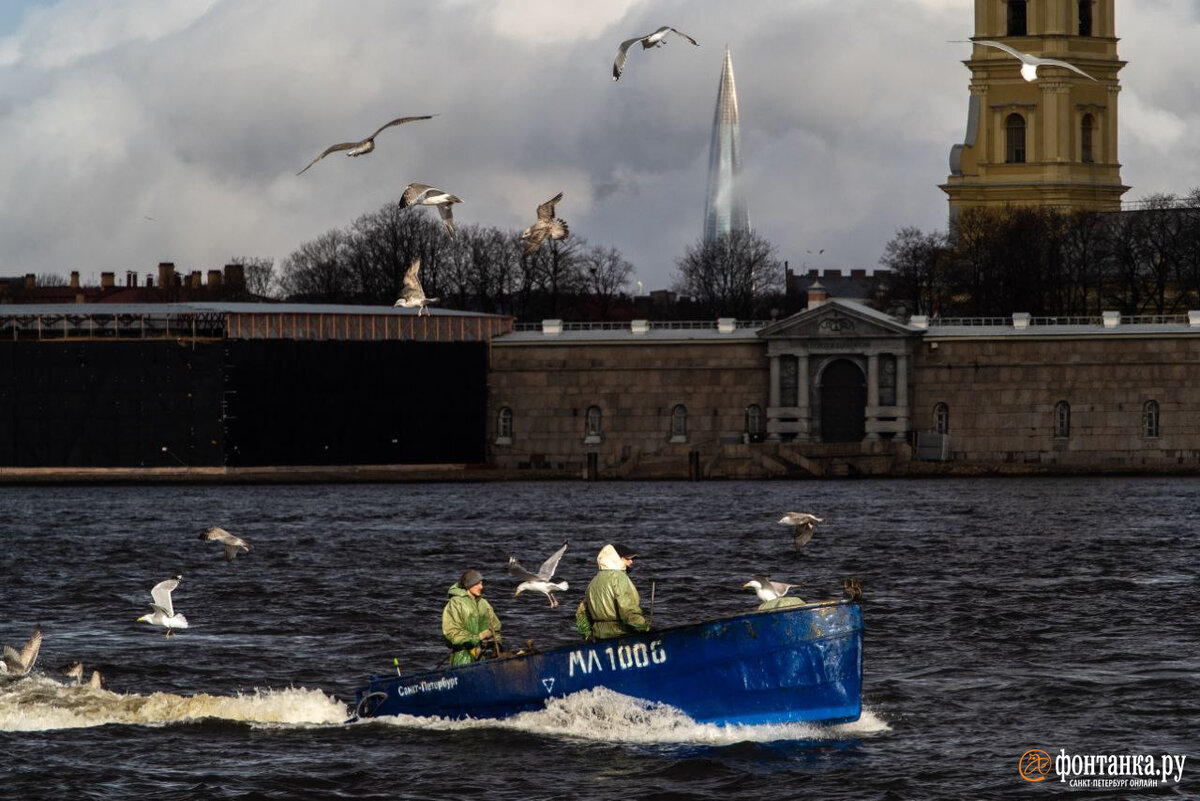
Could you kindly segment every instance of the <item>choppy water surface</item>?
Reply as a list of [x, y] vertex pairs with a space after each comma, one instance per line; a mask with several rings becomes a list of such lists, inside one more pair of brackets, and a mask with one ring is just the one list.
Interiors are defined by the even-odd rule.
[[[1018, 775], [1018, 758], [1032, 747], [1056, 754], [1188, 754], [1182, 780], [1148, 795], [1200, 796], [1200, 624], [1200, 552], [1196, 530], [1200, 499], [1193, 479], [1112, 478], [750, 483], [563, 483], [188, 487], [0, 487], [0, 641], [17, 645], [41, 622], [46, 633], [36, 677], [0, 683], [0, 771], [3, 793], [10, 798], [428, 798], [470, 794], [495, 798], [895, 798], [1003, 798], [1066, 790], [1056, 779], [1032, 786]], [[834, 597], [844, 576], [858, 574], [864, 587], [866, 714], [851, 725], [717, 728], [601, 691], [556, 701], [548, 709], [502, 722], [393, 720], [343, 726], [354, 691], [370, 673], [431, 666], [445, 655], [438, 626], [446, 589], [467, 566], [481, 570], [510, 642], [532, 638], [542, 648], [571, 640], [571, 611], [594, 570], [594, 553], [609, 540], [635, 545], [643, 554], [632, 575], [660, 626], [751, 609], [757, 600], [739, 587], [754, 572], [800, 583], [805, 598]], [[535, 566], [565, 539], [572, 542], [558, 573], [573, 585], [553, 611], [539, 595], [515, 597], [504, 570], [510, 553]], [[150, 585], [177, 572], [185, 576], [174, 600], [192, 627], [169, 640], [135, 619], [147, 610]], [[196, 535], [207, 525], [221, 525], [251, 540], [254, 550], [230, 563]], [[803, 553], [792, 552], [790, 530], [774, 521], [792, 508], [827, 518]], [[78, 659], [107, 677], [103, 690], [67, 687], [53, 668]]]

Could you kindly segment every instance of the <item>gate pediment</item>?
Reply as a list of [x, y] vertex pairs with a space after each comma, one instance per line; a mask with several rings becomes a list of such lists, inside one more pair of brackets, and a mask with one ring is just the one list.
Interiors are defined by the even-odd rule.
[[896, 321], [892, 317], [860, 304], [832, 298], [816, 308], [805, 310], [764, 327], [759, 331], [758, 336], [766, 340], [823, 339], [873, 339], [907, 337], [923, 334], [925, 330]]

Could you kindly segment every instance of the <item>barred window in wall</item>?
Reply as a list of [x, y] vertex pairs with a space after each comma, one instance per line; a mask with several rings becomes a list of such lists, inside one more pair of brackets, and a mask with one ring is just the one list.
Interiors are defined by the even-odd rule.
[[672, 411], [671, 422], [671, 434], [670, 441], [675, 442], [687, 442], [687, 410], [685, 406], [681, 404], [675, 406]]
[[934, 429], [937, 434], [945, 435], [949, 434], [949, 408], [947, 404], [943, 402], [938, 402], [934, 408]]
[[1151, 400], [1145, 403], [1143, 409], [1143, 436], [1149, 438], [1156, 438], [1160, 436], [1160, 409], [1157, 401]]
[[1012, 113], [1006, 119], [1005, 125], [1006, 131], [1006, 152], [1005, 159], [1006, 163], [1026, 163], [1026, 122], [1020, 114]]
[[746, 433], [751, 442], [758, 442], [762, 440], [764, 435], [763, 411], [761, 406], [753, 404], [746, 408]]
[[585, 421], [585, 442], [595, 443], [600, 441], [602, 434], [602, 413], [600, 407], [592, 405], [586, 410]]
[[1070, 434], [1070, 405], [1065, 401], [1061, 401], [1056, 404], [1054, 412], [1054, 438], [1069, 438]]
[[507, 443], [511, 443], [513, 432], [513, 413], [510, 407], [504, 406], [499, 409], [497, 416], [497, 443], [503, 444]]
[[1009, 0], [1007, 4], [1007, 36], [1023, 36], [1027, 35], [1027, 4], [1026, 0]]
[[889, 354], [883, 354], [879, 360], [879, 405], [884, 406], [896, 406], [897, 370], [896, 356]]
[[1083, 163], [1094, 163], [1093, 136], [1094, 124], [1094, 118], [1092, 114], [1084, 114], [1081, 121], [1080, 135], [1081, 151], [1081, 159]]

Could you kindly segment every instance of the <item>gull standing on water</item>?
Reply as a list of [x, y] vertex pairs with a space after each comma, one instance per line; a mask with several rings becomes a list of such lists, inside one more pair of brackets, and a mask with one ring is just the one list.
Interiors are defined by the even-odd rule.
[[551, 239], [560, 240], [566, 238], [569, 232], [566, 222], [555, 217], [555, 206], [563, 197], [563, 193], [559, 192], [556, 196], [537, 207], [537, 219], [534, 224], [522, 232], [521, 239], [525, 241], [525, 247], [524, 252], [528, 255], [538, 251], [547, 237]]
[[1067, 62], [1056, 59], [1038, 57], [1031, 54], [1022, 52], [1000, 42], [988, 40], [976, 40], [975, 44], [983, 45], [997, 48], [1019, 59], [1022, 63], [1020, 73], [1027, 82], [1034, 82], [1038, 77], [1037, 71], [1040, 66], [1056, 66], [1071, 70], [1092, 80], [1098, 80], [1081, 69]]
[[807, 513], [793, 512], [787, 512], [777, 523], [794, 526], [794, 547], [799, 550], [810, 541], [816, 523], [822, 523], [823, 519]]
[[638, 42], [642, 44], [643, 50], [665, 45], [667, 33], [674, 33], [687, 40], [692, 44], [698, 46], [698, 42], [691, 37], [669, 26], [662, 26], [652, 33], [647, 35], [633, 38], [622, 42], [619, 48], [613, 64], [613, 80], [615, 81], [619, 79], [623, 71], [629, 47]]
[[35, 626], [31, 636], [19, 653], [13, 646], [5, 645], [3, 649], [3, 656], [0, 660], [0, 675], [7, 675], [15, 677], [23, 676], [29, 673], [37, 659], [43, 636], [42, 627], [40, 623]]
[[559, 549], [542, 564], [536, 573], [531, 573], [521, 566], [515, 557], [509, 557], [509, 574], [521, 581], [514, 593], [514, 597], [526, 590], [531, 590], [543, 593], [548, 597], [551, 609], [560, 604], [553, 595], [553, 591], [566, 591], [569, 584], [565, 581], [554, 583], [551, 579], [568, 545], [566, 540]]
[[173, 611], [172, 594], [182, 579], [182, 575], [177, 575], [172, 578], [158, 583], [151, 590], [153, 612], [138, 618], [138, 622], [146, 622], [152, 625], [164, 628], [166, 636], [171, 637], [176, 629], [188, 629], [188, 622], [184, 614]]
[[233, 560], [239, 551], [249, 552], [251, 548], [249, 543], [220, 527], [211, 527], [200, 533], [199, 539], [209, 541], [216, 541], [224, 545], [225, 559]]
[[429, 205], [436, 206], [447, 231], [452, 239], [455, 235], [455, 225], [452, 213], [452, 204], [462, 202], [459, 198], [435, 187], [421, 183], [411, 183], [405, 189], [398, 204], [402, 208], [412, 205]]
[[[70, 678], [74, 678], [76, 686], [83, 686], [82, 676], [84, 671], [82, 661], [77, 661], [72, 664], [61, 669], [60, 672]], [[96, 689], [101, 689], [103, 685], [103, 681], [101, 673], [97, 670], [93, 670], [87, 686]]]
[[428, 298], [425, 294], [418, 277], [421, 262], [420, 257], [413, 259], [403, 278], [400, 296], [394, 304], [394, 307], [415, 308], [419, 309], [416, 315], [420, 316], [423, 311], [426, 316], [430, 316], [426, 305], [438, 302], [440, 298]]
[[374, 140], [377, 135], [389, 127], [413, 121], [429, 119], [436, 115], [426, 115], [422, 116], [412, 116], [398, 118], [386, 123], [365, 139], [354, 142], [348, 142], [331, 145], [296, 175], [302, 174], [323, 158], [333, 152], [344, 150], [348, 151], [346, 155], [350, 157], [355, 157], [372, 152], [375, 148]]

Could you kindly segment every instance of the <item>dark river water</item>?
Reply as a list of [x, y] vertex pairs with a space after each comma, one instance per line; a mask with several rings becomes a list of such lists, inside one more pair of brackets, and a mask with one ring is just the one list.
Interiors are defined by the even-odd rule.
[[[6, 798], [185, 799], [405, 798], [574, 799], [915, 799], [1032, 798], [1062, 793], [1111, 798], [1200, 796], [1200, 483], [1186, 478], [1036, 479], [662, 483], [541, 483], [188, 487], [0, 487], [0, 642], [21, 645], [39, 621], [46, 634], [34, 676], [0, 682], [0, 790]], [[864, 591], [864, 716], [855, 725], [716, 728], [600, 691], [504, 722], [380, 721], [344, 726], [355, 690], [370, 674], [432, 666], [444, 656], [439, 619], [448, 586], [469, 566], [480, 570], [510, 642], [531, 638], [543, 648], [572, 640], [571, 613], [594, 570], [596, 551], [612, 540], [641, 550], [633, 574], [647, 608], [653, 582], [655, 625], [675, 625], [754, 608], [756, 598], [739, 587], [755, 572], [798, 583], [804, 598], [835, 597], [845, 576], [859, 575]], [[1022, 755], [1035, 748], [1052, 756], [1105, 755], [1184, 759], [1181, 773], [1146, 789], [1075, 789], [1052, 770], [1042, 783], [1021, 778]], [[571, 542], [558, 573], [572, 585], [555, 610], [538, 594], [515, 597], [505, 569], [510, 554], [535, 567], [565, 539]], [[142, 622], [153, 583], [179, 572], [185, 576], [173, 600], [192, 625], [170, 639]], [[774, 521], [791, 509], [826, 518], [802, 553], [793, 551], [790, 530]], [[197, 532], [218, 524], [251, 541], [253, 551], [229, 562]], [[55, 669], [77, 659], [105, 674], [105, 690], [69, 687]]]

